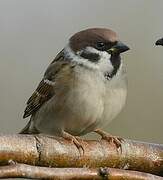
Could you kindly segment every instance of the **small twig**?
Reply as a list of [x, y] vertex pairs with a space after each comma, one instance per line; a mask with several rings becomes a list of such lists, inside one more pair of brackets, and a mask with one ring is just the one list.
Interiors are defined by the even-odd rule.
[[76, 180], [82, 179], [93, 180], [91, 179], [98, 180], [105, 179], [114, 180], [118, 180], [122, 179], [129, 180], [163, 180], [163, 177], [156, 176], [151, 174], [134, 171], [116, 169], [112, 168], [51, 168], [34, 166], [23, 164], [19, 164], [15, 163], [17, 164], [13, 164], [6, 166], [1, 166], [0, 169], [0, 178], [33, 178], [42, 179], [69, 180], [71, 179]]
[[126, 140], [122, 143], [121, 150], [117, 151], [117, 149], [115, 145], [104, 140], [100, 141], [85, 141], [81, 142], [83, 146], [84, 150], [84, 155], [80, 157], [80, 153], [74, 144], [61, 138], [49, 138], [45, 136], [37, 136], [37, 137], [30, 135], [8, 135], [4, 136], [0, 135], [0, 165], [8, 165], [8, 161], [12, 160], [18, 163], [40, 166], [61, 167], [90, 167], [94, 168], [105, 167], [110, 167], [128, 170], [134, 170], [142, 172], [145, 172], [161, 176], [163, 176], [163, 145], [145, 143], [136, 141]]

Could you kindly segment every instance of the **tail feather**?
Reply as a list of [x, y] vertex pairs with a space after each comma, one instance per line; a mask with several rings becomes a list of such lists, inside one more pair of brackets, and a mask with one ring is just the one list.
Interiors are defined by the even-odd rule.
[[39, 134], [39, 131], [34, 127], [31, 128], [31, 125], [32, 121], [30, 118], [30, 120], [27, 124], [19, 133], [20, 134]]

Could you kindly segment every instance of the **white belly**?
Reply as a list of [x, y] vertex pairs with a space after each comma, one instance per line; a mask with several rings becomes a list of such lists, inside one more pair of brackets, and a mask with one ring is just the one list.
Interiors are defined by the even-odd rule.
[[87, 71], [80, 73], [80, 70], [77, 75], [73, 78], [78, 78], [75, 84], [71, 84], [68, 88], [63, 88], [58, 91], [58, 94], [51, 99], [45, 104], [44, 104], [36, 114], [34, 118], [35, 123], [35, 127], [41, 132], [49, 134], [59, 134], [61, 130], [65, 130], [73, 135], [80, 135], [85, 134], [104, 124], [109, 123], [121, 110], [125, 103], [126, 95], [126, 87], [124, 90], [124, 85], [120, 87], [114, 87], [114, 83], [111, 87], [108, 81], [107, 85], [103, 78], [94, 72], [91, 73]]
[[95, 73], [97, 72], [92, 72], [90, 73], [87, 69], [85, 72], [77, 70], [78, 71], [73, 78], [72, 83], [68, 84], [68, 86], [65, 85], [58, 89], [55, 96], [46, 103], [39, 109], [34, 118], [35, 123], [35, 127], [41, 132], [51, 134], [58, 134], [62, 129], [72, 134], [77, 135], [82, 134], [87, 127], [91, 126], [100, 120], [102, 116], [104, 109], [104, 105], [103, 98], [105, 91], [105, 85], [100, 76]]
[[111, 91], [109, 89], [107, 95], [105, 99], [105, 106], [103, 115], [101, 121], [99, 125], [100, 127], [104, 127], [112, 121], [121, 111], [124, 106], [126, 101], [126, 97], [127, 93], [126, 89], [118, 88], [120, 89], [115, 89]]

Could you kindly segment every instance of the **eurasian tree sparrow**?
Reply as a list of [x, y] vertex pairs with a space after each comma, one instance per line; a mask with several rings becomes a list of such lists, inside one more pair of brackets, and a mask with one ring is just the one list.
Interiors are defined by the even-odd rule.
[[25, 118], [31, 116], [30, 120], [24, 129], [19, 133], [26, 134], [31, 134], [44, 133], [44, 134], [61, 136], [67, 139], [71, 139], [78, 148], [81, 147], [81, 144], [76, 136], [83, 135], [93, 131], [98, 133], [104, 138], [114, 143], [119, 147], [122, 139], [108, 134], [107, 133], [99, 129], [113, 120], [121, 111], [125, 104], [127, 92], [126, 83], [126, 75], [120, 55], [120, 53], [130, 50], [126, 45], [119, 41], [116, 33], [110, 29], [98, 28], [93, 28], [91, 29], [84, 30], [75, 34], [70, 38], [68, 43], [60, 53], [56, 57], [49, 66], [46, 71], [43, 78], [34, 92], [27, 102], [27, 106], [23, 117]]
[[158, 39], [155, 44], [158, 45], [162, 45], [163, 47], [163, 38], [159, 39]]

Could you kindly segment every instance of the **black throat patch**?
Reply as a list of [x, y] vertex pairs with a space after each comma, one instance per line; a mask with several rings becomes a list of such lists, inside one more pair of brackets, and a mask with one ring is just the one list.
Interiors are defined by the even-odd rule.
[[111, 55], [111, 56], [110, 60], [112, 64], [114, 69], [113, 70], [109, 75], [108, 73], [109, 78], [111, 78], [115, 75], [116, 75], [121, 63], [121, 58], [119, 54], [117, 55]]

